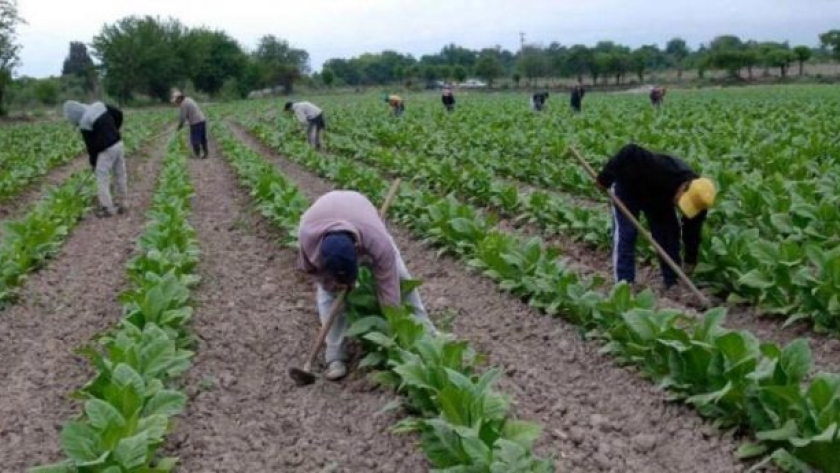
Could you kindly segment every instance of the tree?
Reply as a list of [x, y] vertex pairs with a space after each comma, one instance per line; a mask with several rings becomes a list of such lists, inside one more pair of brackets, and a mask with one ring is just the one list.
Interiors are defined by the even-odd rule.
[[576, 77], [579, 83], [582, 82], [583, 76], [586, 73], [591, 71], [594, 58], [592, 51], [584, 45], [578, 45], [571, 46], [569, 50], [566, 61], [566, 66], [569, 72]]
[[802, 76], [804, 72], [804, 63], [810, 59], [813, 53], [810, 47], [804, 46], [796, 46], [793, 50], [794, 57], [798, 61], [799, 67], [799, 76]]
[[254, 55], [262, 68], [264, 84], [273, 87], [277, 84], [282, 85], [286, 95], [291, 94], [293, 90], [293, 83], [308, 71], [309, 54], [305, 50], [292, 48], [286, 40], [282, 40], [272, 35], [266, 35], [261, 37]]
[[0, 116], [5, 115], [5, 91], [7, 86], [11, 81], [13, 72], [19, 63], [19, 56], [20, 46], [17, 42], [17, 26], [26, 22], [18, 15], [17, 3], [16, 0], [0, 0]]
[[679, 37], [675, 37], [668, 41], [665, 48], [665, 53], [672, 63], [677, 69], [677, 76], [678, 80], [682, 80], [682, 75], [684, 68], [684, 64], [686, 60], [690, 55], [690, 50], [687, 45], [685, 40]]
[[533, 81], [537, 78], [545, 75], [547, 67], [546, 59], [541, 49], [536, 46], [530, 45], [524, 47], [520, 53], [516, 64], [517, 70], [521, 72], [529, 81], [529, 85], [533, 85]]
[[709, 58], [710, 64], [716, 67], [727, 70], [731, 77], [739, 77], [739, 72], [741, 68], [746, 67], [749, 63], [751, 68], [755, 58], [747, 58], [747, 54], [745, 54], [745, 45], [737, 36], [729, 35], [719, 36], [712, 40], [709, 47]]
[[512, 79], [514, 83], [516, 88], [519, 88], [520, 83], [521, 79], [521, 74], [518, 72], [514, 72], [512, 75]]
[[495, 54], [482, 53], [477, 60], [474, 71], [477, 76], [487, 81], [489, 87], [493, 87], [493, 81], [504, 74], [504, 71], [498, 59]]
[[453, 76], [456, 81], [460, 83], [466, 80], [467, 76], [467, 70], [464, 66], [460, 65], [456, 65], [453, 69]]
[[104, 84], [107, 91], [122, 103], [132, 98], [134, 93], [140, 92], [164, 101], [168, 100], [171, 87], [186, 80], [188, 69], [178, 54], [180, 50], [180, 43], [188, 30], [181, 23], [173, 19], [163, 20], [149, 16], [142, 17], [132, 16], [124, 18], [113, 24], [103, 26], [101, 32], [93, 38], [92, 46], [94, 56], [100, 60], [104, 76]]
[[87, 46], [81, 42], [74, 41], [70, 43], [68, 57], [63, 61], [62, 74], [63, 77], [72, 76], [80, 78], [84, 92], [89, 92], [93, 91], [96, 85], [96, 72], [94, 63], [87, 50]]
[[442, 80], [446, 81], [450, 80], [453, 76], [453, 67], [448, 65], [439, 65], [437, 67], [439, 76]]
[[60, 87], [57, 79], [51, 78], [44, 79], [39, 79], [35, 85], [35, 96], [41, 104], [50, 106], [57, 104]]
[[645, 45], [632, 52], [630, 60], [633, 71], [637, 74], [640, 83], [644, 83], [645, 72], [656, 65], [661, 55], [660, 51], [656, 45]]
[[840, 60], [840, 30], [835, 29], [818, 35], [822, 46], [826, 48], [831, 50], [835, 59]]
[[222, 31], [214, 31], [201, 28], [190, 30], [185, 36], [180, 46], [180, 55], [187, 63], [189, 78], [198, 90], [214, 95], [218, 94], [225, 82], [231, 79], [241, 79], [247, 60], [247, 55], [237, 41]]
[[334, 82], [335, 78], [335, 74], [330, 69], [324, 68], [321, 73], [321, 79], [325, 86], [331, 88]]

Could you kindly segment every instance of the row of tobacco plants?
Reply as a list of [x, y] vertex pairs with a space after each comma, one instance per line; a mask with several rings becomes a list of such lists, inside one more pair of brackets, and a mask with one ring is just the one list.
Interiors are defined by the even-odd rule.
[[174, 139], [170, 143], [148, 217], [149, 222], [138, 240], [138, 254], [128, 262], [127, 273], [131, 288], [119, 296], [123, 306], [123, 317], [115, 328], [103, 334], [94, 342], [78, 350], [95, 368], [95, 376], [73, 395], [83, 403], [82, 413], [64, 424], [60, 438], [66, 461], [33, 469], [36, 473], [85, 472], [119, 473], [124, 472], [162, 473], [174, 470], [177, 458], [160, 458], [157, 453], [171, 424], [171, 418], [185, 408], [186, 396], [176, 386], [177, 379], [190, 367], [194, 341], [187, 328], [193, 313], [190, 303], [190, 290], [198, 281], [196, 269], [200, 254], [194, 229], [187, 222], [193, 190], [186, 169], [186, 151], [180, 140]]
[[[649, 291], [634, 296], [627, 285], [617, 285], [607, 294], [598, 291], [594, 282], [571, 271], [559, 258], [559, 251], [547, 247], [539, 238], [523, 239], [496, 229], [494, 219], [476, 208], [410, 185], [404, 185], [393, 207], [396, 218], [427, 240], [464, 259], [469, 266], [496, 281], [502, 289], [527, 300], [533, 308], [564, 317], [587, 330], [590, 337], [604, 339], [606, 349], [622, 362], [635, 365], [652, 380], [723, 427], [737, 428], [753, 433], [755, 442], [744, 445], [738, 453], [745, 458], [762, 457], [794, 472], [816, 468], [826, 472], [840, 472], [835, 453], [840, 446], [840, 375], [824, 373], [813, 375], [810, 347], [801, 339], [782, 347], [760, 341], [750, 332], [724, 328], [724, 309], [714, 309], [697, 318], [672, 310], [656, 310], [654, 298]], [[316, 153], [289, 133], [251, 123], [251, 130], [264, 142], [289, 158], [342, 185], [373, 196], [384, 196], [388, 183], [378, 170], [361, 165], [357, 161]]]
[[[348, 314], [354, 322], [349, 333], [363, 341], [367, 354], [361, 365], [379, 370], [374, 379], [406, 396], [403, 406], [413, 415], [398, 425], [396, 431], [419, 433], [423, 450], [436, 471], [515, 472], [554, 472], [552, 462], [534, 457], [531, 447], [540, 434], [540, 426], [512, 418], [508, 398], [494, 389], [493, 385], [500, 372], [494, 368], [479, 374], [478, 367], [480, 359], [465, 341], [455, 339], [449, 335], [433, 334], [414, 319], [406, 308], [380, 310], [369, 273], [364, 273], [359, 287], [350, 294]], [[214, 132], [240, 180], [249, 190], [261, 213], [284, 233], [284, 246], [295, 246], [297, 223], [309, 202], [295, 186], [260, 155], [233, 138], [229, 132], [217, 124]], [[403, 290], [410, 290], [420, 283], [413, 281], [404, 283]], [[383, 199], [385, 192], [374, 195]]]

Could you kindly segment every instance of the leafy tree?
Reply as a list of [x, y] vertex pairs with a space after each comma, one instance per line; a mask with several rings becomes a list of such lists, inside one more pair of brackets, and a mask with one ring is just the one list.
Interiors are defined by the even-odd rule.
[[520, 84], [521, 78], [521, 74], [518, 72], [514, 72], [512, 75], [512, 79], [514, 83], [516, 88], [518, 88]]
[[331, 69], [323, 68], [321, 75], [321, 79], [325, 85], [329, 88], [333, 85], [335, 79], [335, 75]]
[[247, 60], [247, 55], [237, 41], [222, 31], [214, 31], [201, 28], [191, 30], [187, 33], [179, 46], [180, 55], [183, 59], [188, 70], [189, 78], [194, 84], [197, 89], [212, 95], [218, 94], [222, 87], [228, 79], [241, 79]]
[[523, 48], [519, 55], [516, 65], [518, 70], [528, 79], [529, 85], [533, 85], [533, 81], [537, 78], [546, 75], [547, 63], [541, 49], [536, 46], [530, 45]]
[[55, 105], [58, 101], [58, 97], [60, 90], [59, 81], [53, 78], [48, 78], [44, 79], [39, 79], [34, 88], [35, 96], [40, 103], [44, 105]]
[[488, 86], [492, 87], [493, 81], [504, 74], [504, 71], [497, 56], [491, 53], [484, 52], [479, 57], [476, 63], [474, 72], [479, 77], [487, 81]]
[[425, 65], [422, 69], [424, 79], [428, 82], [436, 81], [440, 76], [440, 71], [438, 67], [434, 65]]
[[309, 54], [304, 50], [292, 48], [286, 40], [282, 40], [272, 35], [266, 35], [261, 37], [254, 55], [262, 68], [262, 79], [265, 85], [273, 87], [277, 84], [283, 85], [285, 95], [291, 94], [293, 90], [293, 83], [308, 71]]
[[686, 59], [690, 56], [690, 50], [687, 45], [685, 40], [679, 37], [675, 37], [668, 41], [665, 48], [665, 53], [677, 69], [677, 74], [678, 80], [682, 80], [682, 75]]
[[96, 71], [94, 63], [88, 52], [87, 47], [83, 42], [78, 42], [74, 41], [70, 43], [68, 57], [63, 61], [62, 76], [74, 76], [81, 79], [84, 91], [89, 92], [94, 91], [96, 84]]
[[591, 71], [593, 67], [594, 57], [593, 53], [590, 49], [583, 45], [578, 44], [571, 47], [569, 50], [566, 60], [566, 66], [569, 73], [575, 76], [578, 82], [582, 82], [583, 76], [586, 73]]
[[467, 69], [473, 68], [477, 58], [477, 55], [475, 51], [451, 43], [451, 44], [444, 46], [439, 54], [440, 62], [454, 67], [460, 65]]
[[178, 54], [180, 43], [188, 31], [178, 20], [170, 19], [165, 21], [149, 16], [142, 17], [132, 16], [124, 18], [113, 24], [103, 26], [101, 32], [93, 38], [92, 44], [94, 56], [100, 60], [104, 75], [104, 84], [107, 91], [121, 102], [131, 99], [134, 93], [140, 92], [164, 101], [168, 99], [171, 87], [186, 80], [188, 71]]
[[827, 32], [820, 34], [819, 37], [822, 46], [832, 51], [834, 58], [840, 60], [840, 30], [834, 29]]
[[661, 53], [656, 45], [645, 45], [633, 51], [630, 59], [633, 71], [637, 74], [640, 83], [644, 82], [645, 72], [658, 64]]
[[439, 77], [445, 81], [450, 80], [453, 76], [453, 67], [448, 65], [437, 65]]
[[453, 75], [454, 79], [458, 82], [462, 82], [466, 80], [467, 76], [467, 69], [462, 65], [456, 65], [453, 69]]
[[19, 63], [19, 54], [20, 46], [17, 42], [17, 26], [26, 22], [19, 16], [16, 0], [0, 0], [0, 117], [6, 114], [5, 104], [5, 92], [7, 85], [11, 83], [12, 77], [12, 73]]
[[747, 64], [752, 62], [752, 58], [748, 59], [745, 53], [745, 44], [741, 41], [739, 37], [731, 35], [718, 36], [710, 42], [709, 49], [709, 61], [712, 66], [727, 70], [731, 77], [738, 77], [740, 69], [747, 66]]
[[799, 76], [802, 76], [804, 72], [804, 63], [809, 60], [812, 56], [813, 52], [810, 47], [804, 46], [796, 46], [793, 50], [794, 57], [798, 61], [799, 67]]

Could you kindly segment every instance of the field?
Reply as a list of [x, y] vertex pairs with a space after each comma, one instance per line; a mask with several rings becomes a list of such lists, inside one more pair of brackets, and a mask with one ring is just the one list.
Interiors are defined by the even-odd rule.
[[[525, 94], [456, 93], [457, 111], [446, 114], [436, 94], [409, 95], [402, 119], [392, 118], [378, 94], [305, 97], [324, 108], [328, 127], [324, 154], [309, 150], [298, 124], [281, 112], [284, 99], [208, 105], [212, 158], [189, 160], [183, 136], [173, 133], [177, 110], [126, 113], [131, 210], [127, 216], [99, 220], [92, 216], [95, 188], [78, 135], [62, 123], [12, 125], [0, 129], [0, 218], [6, 220], [0, 238], [0, 459], [3, 471], [237, 471], [660, 472], [811, 471], [840, 472], [840, 240], [840, 147], [836, 127], [840, 98], [836, 87], [803, 86], [671, 92], [664, 108], [654, 112], [643, 94], [593, 94], [584, 100], [584, 114], [573, 115], [564, 96], [550, 96], [546, 113], [531, 114]], [[373, 304], [367, 279], [351, 300], [356, 369], [342, 382], [296, 387], [286, 369], [302, 364], [318, 326], [312, 283], [295, 271], [295, 231], [300, 215], [315, 197], [333, 188], [359, 189], [379, 205], [394, 177], [404, 179], [387, 221], [433, 319], [450, 335], [430, 335], [402, 311], [381, 311]], [[690, 299], [663, 293], [651, 250], [643, 250], [638, 288], [611, 284], [611, 226], [607, 203], [566, 150], [574, 144], [597, 168], [629, 140], [682, 156], [719, 185], [718, 203], [711, 213], [694, 279], [716, 307], [699, 313]]]

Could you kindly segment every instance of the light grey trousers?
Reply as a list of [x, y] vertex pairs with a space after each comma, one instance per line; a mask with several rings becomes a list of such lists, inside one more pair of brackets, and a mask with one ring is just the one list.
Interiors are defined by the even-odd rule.
[[[326, 347], [325, 360], [328, 364], [334, 360], [346, 361], [347, 357], [344, 344], [345, 335], [348, 328], [347, 316], [343, 312], [337, 318], [326, 337]], [[404, 296], [403, 301], [413, 307], [415, 317], [432, 331], [436, 331], [423, 304], [418, 292], [415, 288]], [[325, 289], [317, 283], [317, 302], [320, 320], [322, 324], [326, 323], [329, 317], [329, 313], [336, 296], [336, 294]], [[412, 279], [398, 249], [394, 246], [396, 253], [396, 264], [400, 280]]]
[[112, 214], [116, 211], [110, 188], [111, 180], [111, 174], [115, 174], [117, 190], [119, 194], [119, 202], [124, 206], [128, 207], [127, 182], [127, 177], [124, 156], [124, 145], [121, 140], [98, 155], [95, 171], [98, 187], [98, 199], [101, 207], [106, 207]]

